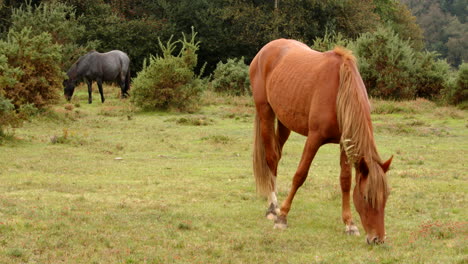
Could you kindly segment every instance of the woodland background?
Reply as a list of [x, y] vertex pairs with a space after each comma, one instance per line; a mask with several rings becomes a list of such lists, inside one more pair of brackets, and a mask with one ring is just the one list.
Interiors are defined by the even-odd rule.
[[27, 116], [57, 102], [61, 98], [62, 82], [66, 77], [65, 72], [80, 56], [91, 50], [102, 52], [118, 49], [127, 53], [131, 60], [133, 103], [143, 109], [163, 109], [176, 108], [183, 111], [193, 111], [193, 107], [206, 89], [237, 95], [249, 93], [248, 65], [260, 48], [273, 39], [282, 38], [297, 39], [320, 51], [332, 49], [336, 44], [352, 49], [358, 59], [361, 74], [371, 97], [395, 100], [408, 100], [424, 98], [443, 104], [453, 104], [465, 109], [468, 96], [468, 67], [467, 63], [468, 31], [466, 20], [468, 0], [397, 1], [393, 0], [187, 0], [174, 1], [164, 0], [0, 0], [0, 126], [13, 125], [20, 115]]

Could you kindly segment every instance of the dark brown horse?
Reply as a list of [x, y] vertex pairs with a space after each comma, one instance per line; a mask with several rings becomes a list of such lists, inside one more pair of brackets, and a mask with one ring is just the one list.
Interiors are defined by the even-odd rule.
[[[389, 168], [391, 161], [382, 162], [375, 145], [370, 114], [370, 105], [365, 87], [357, 68], [354, 58], [350, 51], [340, 47], [323, 53], [312, 50], [304, 44], [294, 40], [279, 39], [269, 43], [260, 50], [250, 65], [250, 78], [256, 109], [254, 149], [254, 171], [258, 192], [268, 197], [269, 208], [267, 212], [267, 217], [275, 220], [275, 228], [287, 228], [287, 215], [290, 210], [294, 196], [307, 177], [311, 162], [320, 146], [329, 143], [339, 143], [341, 152], [340, 159], [341, 170], [340, 179], [342, 194], [342, 218], [348, 234], [360, 235], [352, 220], [350, 207], [351, 167], [354, 164], [356, 184], [353, 193], [353, 201], [367, 235], [367, 243], [381, 243], [385, 240], [384, 211], [389, 191], [385, 174]], [[289, 194], [279, 209], [276, 194], [276, 180], [278, 163], [281, 157], [282, 149], [292, 130], [307, 137], [300, 163], [294, 176]]]

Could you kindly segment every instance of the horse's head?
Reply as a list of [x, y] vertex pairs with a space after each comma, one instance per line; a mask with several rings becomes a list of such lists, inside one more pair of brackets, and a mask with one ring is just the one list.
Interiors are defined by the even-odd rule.
[[67, 79], [63, 81], [64, 91], [64, 95], [67, 101], [70, 101], [73, 95], [75, 86], [75, 82], [69, 79]]
[[[392, 158], [382, 164], [378, 163], [374, 169], [370, 169], [367, 161], [363, 158], [361, 158], [356, 167], [356, 185], [353, 192], [353, 198], [355, 207], [360, 216], [362, 224], [367, 234], [367, 243], [372, 244], [379, 244], [384, 242], [386, 234], [384, 223], [384, 212], [388, 194], [386, 183], [385, 174], [389, 169]], [[369, 178], [376, 176], [369, 173], [376, 173], [383, 177], [379, 184], [371, 183]], [[369, 192], [369, 188], [373, 188], [373, 190]]]

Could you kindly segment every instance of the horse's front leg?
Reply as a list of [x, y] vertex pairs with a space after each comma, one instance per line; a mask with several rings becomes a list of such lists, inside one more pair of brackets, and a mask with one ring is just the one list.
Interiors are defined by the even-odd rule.
[[88, 103], [91, 104], [92, 102], [92, 81], [90, 80], [86, 80], [86, 81], [88, 88]]
[[101, 98], [101, 102], [104, 103], [105, 99], [104, 97], [102, 84], [102, 80], [97, 80], [98, 87]]
[[352, 180], [351, 167], [348, 163], [345, 151], [341, 148], [340, 161], [341, 170], [340, 177], [340, 182], [342, 193], [342, 219], [345, 225], [345, 233], [351, 235], [360, 235], [359, 231], [357, 227], [352, 220], [352, 217], [350, 207], [350, 194], [351, 184]]
[[307, 138], [306, 142], [301, 159], [297, 170], [294, 176], [289, 194], [282, 204], [280, 211], [280, 214], [275, 222], [274, 228], [285, 229], [287, 226], [287, 216], [290, 210], [293, 199], [297, 191], [302, 185], [306, 180], [311, 163], [323, 141], [322, 140], [318, 132], [310, 132]]

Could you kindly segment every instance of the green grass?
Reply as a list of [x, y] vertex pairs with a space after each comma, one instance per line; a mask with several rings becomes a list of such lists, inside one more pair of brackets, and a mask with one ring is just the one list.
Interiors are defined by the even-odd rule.
[[[62, 103], [49, 113], [35, 118], [14, 131], [14, 138], [5, 141], [0, 147], [0, 263], [468, 263], [467, 161], [468, 151], [467, 112], [453, 108], [440, 107], [423, 100], [402, 103], [374, 101], [374, 106], [380, 109], [373, 114], [376, 142], [383, 159], [395, 154], [389, 178], [392, 189], [386, 211], [387, 242], [380, 246], [367, 246], [364, 237], [346, 237], [341, 220], [341, 194], [339, 184], [339, 150], [337, 145], [327, 145], [321, 148], [314, 161], [307, 180], [296, 196], [289, 217], [289, 228], [283, 231], [273, 230], [273, 224], [264, 218], [267, 202], [256, 195], [251, 166], [253, 107], [250, 97], [219, 97], [212, 94], [206, 96], [200, 111], [191, 115], [179, 113], [142, 113], [133, 108], [128, 102], [117, 99], [117, 91], [106, 87], [106, 103], [101, 105], [97, 92], [92, 105], [88, 105], [85, 90], [81, 89], [71, 104]], [[286, 144], [279, 169], [279, 200], [284, 199], [299, 160], [305, 138], [294, 133]], [[353, 211], [358, 227], [364, 233], [357, 214]]]

